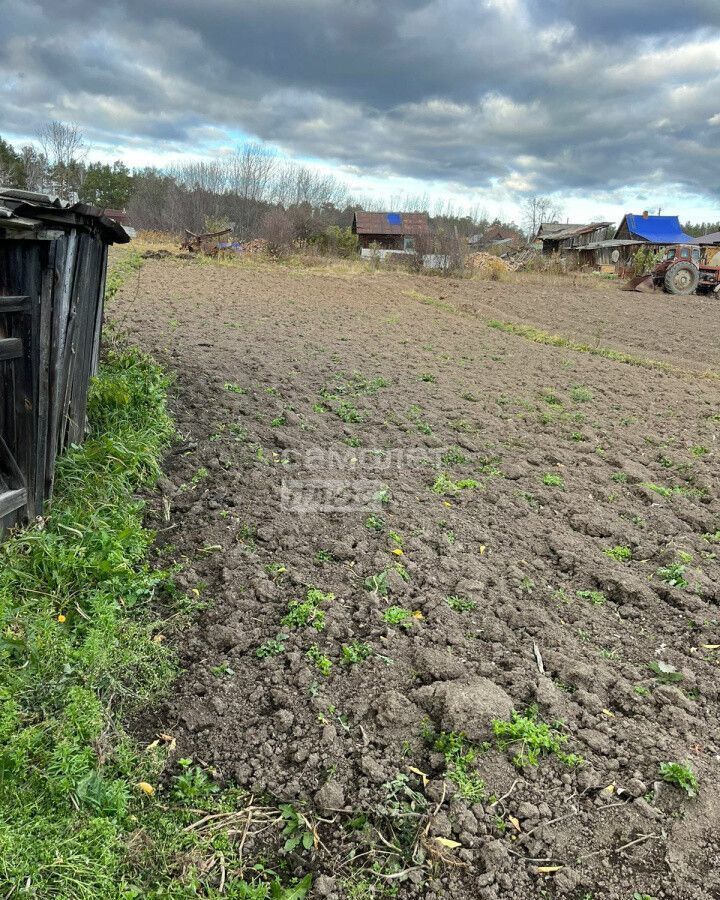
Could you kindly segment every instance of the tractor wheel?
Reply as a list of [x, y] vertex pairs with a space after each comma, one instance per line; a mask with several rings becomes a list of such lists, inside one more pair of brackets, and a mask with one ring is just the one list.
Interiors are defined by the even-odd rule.
[[667, 270], [664, 277], [664, 284], [666, 292], [676, 295], [688, 295], [694, 293], [697, 288], [699, 280], [699, 271], [692, 263], [678, 262], [670, 266]]

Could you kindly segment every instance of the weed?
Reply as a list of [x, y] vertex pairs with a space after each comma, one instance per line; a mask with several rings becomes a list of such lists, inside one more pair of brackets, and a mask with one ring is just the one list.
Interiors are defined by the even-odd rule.
[[367, 591], [374, 593], [378, 596], [383, 597], [387, 596], [389, 591], [388, 576], [387, 571], [383, 571], [375, 575], [369, 576], [364, 580], [364, 586]]
[[235, 675], [234, 671], [226, 661], [210, 668], [210, 671], [212, 675], [218, 678]]
[[589, 600], [593, 605], [601, 605], [607, 601], [604, 592], [595, 590], [580, 590], [575, 593], [580, 598]]
[[456, 495], [463, 490], [470, 490], [475, 489], [478, 485], [477, 481], [469, 478], [457, 481], [453, 481], [447, 474], [441, 473], [432, 486], [431, 490], [435, 493], [441, 496], [450, 495]]
[[436, 383], [436, 376], [430, 373], [424, 373], [420, 375], [420, 380], [424, 382], [432, 383]]
[[[315, 844], [315, 835], [308, 819], [291, 804], [281, 804], [279, 808], [284, 822], [282, 836], [286, 838], [283, 848], [284, 853], [289, 853], [300, 847], [306, 850], [312, 849]], [[301, 893], [300, 897], [305, 896]]]
[[408, 630], [412, 625], [412, 613], [408, 610], [399, 606], [391, 606], [383, 613], [383, 618], [386, 623], [394, 627], [400, 627]]
[[285, 625], [291, 628], [297, 628], [311, 625], [316, 631], [323, 631], [325, 624], [325, 612], [320, 608], [320, 604], [334, 600], [334, 595], [311, 588], [307, 592], [305, 601], [294, 599], [290, 600], [286, 616], [281, 620], [281, 624]]
[[542, 482], [545, 486], [558, 487], [564, 487], [565, 485], [563, 478], [559, 475], [551, 473], [545, 473], [542, 478]]
[[474, 767], [477, 751], [467, 740], [463, 733], [449, 732], [441, 732], [434, 740], [433, 747], [445, 757], [447, 768], [445, 775], [457, 788], [459, 795], [470, 803], [479, 803], [486, 797], [486, 784]]
[[245, 395], [249, 392], [244, 388], [236, 384], [227, 381], [224, 385], [224, 389], [228, 392], [240, 395]]
[[361, 663], [373, 655], [373, 649], [369, 644], [354, 639], [349, 645], [343, 645], [341, 649], [342, 658], [342, 662], [347, 665], [352, 665]]
[[571, 439], [576, 442], [582, 442], [587, 440], [586, 436], [582, 432], [578, 431], [571, 432]]
[[683, 680], [683, 674], [675, 669], [671, 664], [660, 661], [653, 661], [648, 664], [648, 668], [652, 671], [659, 682], [663, 684], [672, 684], [677, 683]]
[[698, 782], [697, 778], [690, 768], [684, 764], [673, 762], [662, 762], [659, 768], [664, 781], [674, 784], [686, 792], [687, 796], [691, 798], [697, 795], [698, 789]]
[[463, 465], [467, 460], [467, 458], [458, 447], [453, 446], [446, 451], [441, 458], [442, 463], [449, 466], [456, 465]]
[[452, 610], [459, 612], [466, 612], [474, 610], [478, 607], [475, 601], [454, 595], [452, 595], [445, 598], [445, 601]]
[[264, 565], [264, 570], [273, 581], [281, 581], [283, 575], [288, 571], [284, 564], [275, 562]]
[[386, 505], [390, 503], [391, 497], [390, 491], [386, 488], [382, 488], [374, 493], [372, 499], [374, 502], [378, 502], [382, 504], [382, 505]]
[[285, 648], [284, 640], [286, 635], [278, 635], [276, 639], [268, 639], [256, 649], [256, 656], [260, 658], [266, 658], [278, 655], [284, 652]]
[[618, 562], [627, 562], [632, 559], [632, 551], [629, 547], [621, 545], [617, 545], [610, 548], [605, 548], [603, 551], [604, 555]]
[[578, 385], [571, 387], [570, 396], [576, 402], [588, 402], [593, 399], [593, 394], [591, 390], [583, 386]]
[[333, 663], [330, 658], [321, 651], [317, 644], [313, 644], [306, 653], [306, 656], [314, 663], [320, 674], [326, 677], [331, 673]]
[[392, 530], [388, 532], [388, 537], [390, 541], [396, 545], [396, 547], [401, 548], [404, 546], [404, 540], [402, 536], [398, 533]]
[[334, 561], [334, 557], [330, 551], [323, 549], [319, 549], [315, 555], [315, 560], [321, 563]]
[[635, 693], [642, 697], [650, 696], [651, 693], [649, 689], [643, 685], [639, 684], [635, 685], [633, 689]]
[[374, 514], [370, 514], [367, 518], [365, 522], [365, 527], [369, 529], [377, 532], [381, 532], [385, 527], [385, 523], [384, 519], [380, 516]]
[[363, 421], [363, 415], [348, 401], [343, 400], [338, 405], [335, 410], [336, 415], [345, 423], [358, 423]]
[[513, 760], [514, 765], [519, 768], [537, 765], [542, 755], [555, 755], [561, 762], [572, 767], [582, 764], [582, 757], [575, 754], [567, 754], [564, 749], [568, 737], [561, 732], [558, 724], [549, 724], [538, 720], [538, 708], [532, 705], [524, 716], [513, 710], [510, 721], [493, 720], [493, 731], [497, 739], [498, 747], [502, 750], [512, 747], [520, 746]]
[[709, 448], [701, 445], [696, 445], [691, 448], [691, 452], [694, 457], [699, 458], [709, 453]]
[[189, 758], [180, 758], [178, 764], [182, 770], [180, 775], [174, 777], [172, 793], [177, 800], [184, 803], [197, 805], [198, 801], [206, 800], [212, 794], [218, 792], [218, 787], [199, 765], [193, 765], [193, 760]]
[[623, 484], [627, 483], [628, 479], [627, 475], [623, 472], [615, 472], [611, 477], [612, 480], [617, 483]]
[[689, 584], [688, 580], [684, 577], [687, 570], [687, 566], [681, 563], [675, 563], [667, 566], [658, 568], [656, 573], [662, 581], [672, 587], [682, 588], [686, 588]]

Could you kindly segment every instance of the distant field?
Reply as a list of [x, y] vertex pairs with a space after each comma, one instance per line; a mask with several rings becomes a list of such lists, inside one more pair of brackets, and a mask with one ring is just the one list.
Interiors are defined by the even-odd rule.
[[[314, 872], [316, 897], [580, 898], [707, 900], [720, 895], [718, 664], [720, 660], [720, 505], [718, 501], [719, 359], [717, 300], [621, 293], [616, 285], [587, 277], [514, 276], [504, 283], [259, 263], [232, 265], [149, 259], [120, 291], [109, 312], [132, 341], [176, 374], [172, 405], [182, 442], [169, 457], [153, 520], [163, 565], [180, 560], [179, 589], [208, 602], [179, 647], [185, 670], [167, 704], [136, 726], [150, 742], [160, 729], [177, 737], [177, 751], [267, 803], [290, 802], [317, 828], [315, 837], [286, 854], [278, 827], [245, 841], [245, 861], [298, 877]], [[666, 766], [678, 762], [698, 776], [698, 796], [690, 799]]]

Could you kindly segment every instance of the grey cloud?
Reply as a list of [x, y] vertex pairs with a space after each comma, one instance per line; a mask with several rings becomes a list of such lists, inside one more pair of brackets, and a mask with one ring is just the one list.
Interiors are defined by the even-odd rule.
[[714, 0], [657, 0], [650, 15], [641, 0], [606, 0], [602, 5], [563, 0], [299, 0], [205, 0], [120, 0], [112, 5], [86, 0], [65, 1], [61, 17], [51, 0], [0, 0], [0, 19], [9, 24], [0, 37], [0, 132], [28, 133], [49, 115], [77, 120], [104, 141], [138, 139], [181, 148], [206, 128], [248, 131], [292, 154], [312, 156], [369, 171], [484, 187], [510, 177], [540, 191], [610, 193], [630, 184], [657, 187], [675, 182], [690, 191], [718, 198], [720, 181], [719, 125], [710, 121], [720, 110], [720, 5]]

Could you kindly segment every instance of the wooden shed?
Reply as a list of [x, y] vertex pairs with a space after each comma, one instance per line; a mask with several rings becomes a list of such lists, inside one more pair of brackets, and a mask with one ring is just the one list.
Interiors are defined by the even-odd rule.
[[383, 249], [411, 252], [419, 248], [416, 242], [420, 239], [429, 237], [430, 231], [428, 213], [358, 212], [353, 215], [352, 232], [358, 236], [361, 250], [373, 246]]
[[98, 362], [108, 244], [130, 240], [122, 226], [91, 206], [70, 203], [41, 194], [0, 187], [0, 530], [42, 514], [44, 502], [52, 495], [56, 458], [70, 443], [82, 441], [85, 432], [88, 386]]

